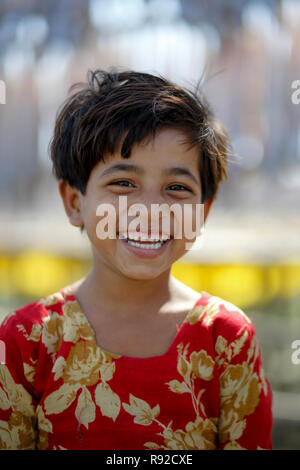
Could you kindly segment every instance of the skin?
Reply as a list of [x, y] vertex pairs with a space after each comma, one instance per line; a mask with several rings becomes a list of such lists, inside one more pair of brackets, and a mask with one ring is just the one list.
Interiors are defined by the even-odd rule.
[[[198, 167], [198, 152], [196, 148], [188, 150], [182, 141], [185, 136], [181, 131], [173, 129], [164, 129], [156, 135], [154, 142], [150, 141], [133, 147], [130, 158], [125, 160], [119, 155], [120, 147], [114, 155], [107, 156], [104, 162], [99, 162], [91, 172], [85, 195], [65, 182], [59, 181], [59, 189], [67, 215], [71, 224], [78, 227], [84, 225], [91, 244], [93, 259], [92, 271], [85, 277], [72, 285], [73, 293], [93, 328], [99, 344], [111, 352], [143, 355], [165, 351], [176, 333], [176, 322], [183, 320], [200, 295], [174, 278], [170, 273], [172, 265], [186, 253], [185, 243], [192, 241], [185, 239], [172, 239], [168, 246], [161, 255], [151, 259], [142, 258], [130, 252], [119, 239], [99, 239], [95, 230], [100, 219], [96, 214], [96, 208], [101, 203], [111, 203], [116, 209], [117, 214], [116, 227], [118, 232], [118, 214], [119, 196], [126, 195], [128, 208], [135, 203], [142, 203], [150, 210], [152, 204], [189, 204], [201, 202], [201, 185]], [[102, 176], [103, 172], [117, 163], [128, 163], [137, 165], [144, 170], [142, 176], [130, 171], [118, 171]], [[185, 175], [163, 176], [163, 170], [174, 166], [187, 168], [194, 176], [196, 181]], [[205, 202], [204, 221], [207, 218], [213, 198]], [[147, 338], [136, 334], [142, 329], [148, 333]], [[171, 234], [174, 233], [174, 219], [171, 212]], [[136, 217], [127, 217], [129, 222]], [[139, 344], [137, 337], [143, 337]], [[149, 214], [149, 228], [151, 223]], [[184, 190], [183, 186], [191, 191]], [[162, 332], [159, 337], [158, 330]]]

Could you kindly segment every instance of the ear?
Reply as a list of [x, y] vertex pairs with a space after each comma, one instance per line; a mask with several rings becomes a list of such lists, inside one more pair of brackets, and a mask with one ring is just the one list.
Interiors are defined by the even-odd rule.
[[212, 204], [215, 198], [213, 195], [211, 198], [207, 200], [204, 204], [204, 222], [205, 222], [209, 212]]
[[80, 227], [84, 225], [82, 214], [82, 207], [80, 193], [78, 189], [71, 186], [66, 182], [61, 179], [58, 184], [59, 192], [64, 204], [65, 211], [68, 217], [71, 224], [75, 226]]

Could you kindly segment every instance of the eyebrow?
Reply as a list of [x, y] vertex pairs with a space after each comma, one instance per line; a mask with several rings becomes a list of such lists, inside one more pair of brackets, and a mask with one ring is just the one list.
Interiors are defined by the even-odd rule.
[[[144, 174], [144, 170], [140, 167], [132, 164], [120, 163], [116, 164], [111, 167], [107, 169], [101, 174], [101, 178], [109, 174], [116, 172], [116, 171], [133, 172], [139, 175], [140, 175]], [[188, 169], [181, 167], [173, 167], [166, 169], [163, 171], [163, 175], [166, 176], [178, 176], [180, 175], [187, 176], [193, 180], [196, 184], [200, 184], [199, 183], [195, 177]]]

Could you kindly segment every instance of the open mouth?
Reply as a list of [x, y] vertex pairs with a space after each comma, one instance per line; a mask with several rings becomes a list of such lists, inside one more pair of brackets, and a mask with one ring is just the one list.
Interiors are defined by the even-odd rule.
[[168, 236], [154, 237], [152, 238], [148, 237], [144, 237], [138, 234], [136, 235], [132, 235], [118, 234], [118, 238], [125, 241], [128, 245], [130, 245], [134, 247], [140, 248], [148, 250], [158, 250], [164, 245], [168, 242], [169, 242], [172, 237], [173, 236]]

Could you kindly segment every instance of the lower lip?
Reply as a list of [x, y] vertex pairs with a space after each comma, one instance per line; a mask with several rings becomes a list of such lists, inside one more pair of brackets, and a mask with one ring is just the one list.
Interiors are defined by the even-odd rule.
[[166, 250], [171, 241], [171, 239], [170, 239], [166, 242], [159, 248], [155, 249], [150, 249], [137, 247], [132, 245], [128, 243], [123, 239], [120, 239], [121, 243], [122, 243], [126, 246], [128, 250], [137, 255], [143, 258], [153, 258], [160, 255], [161, 254]]

